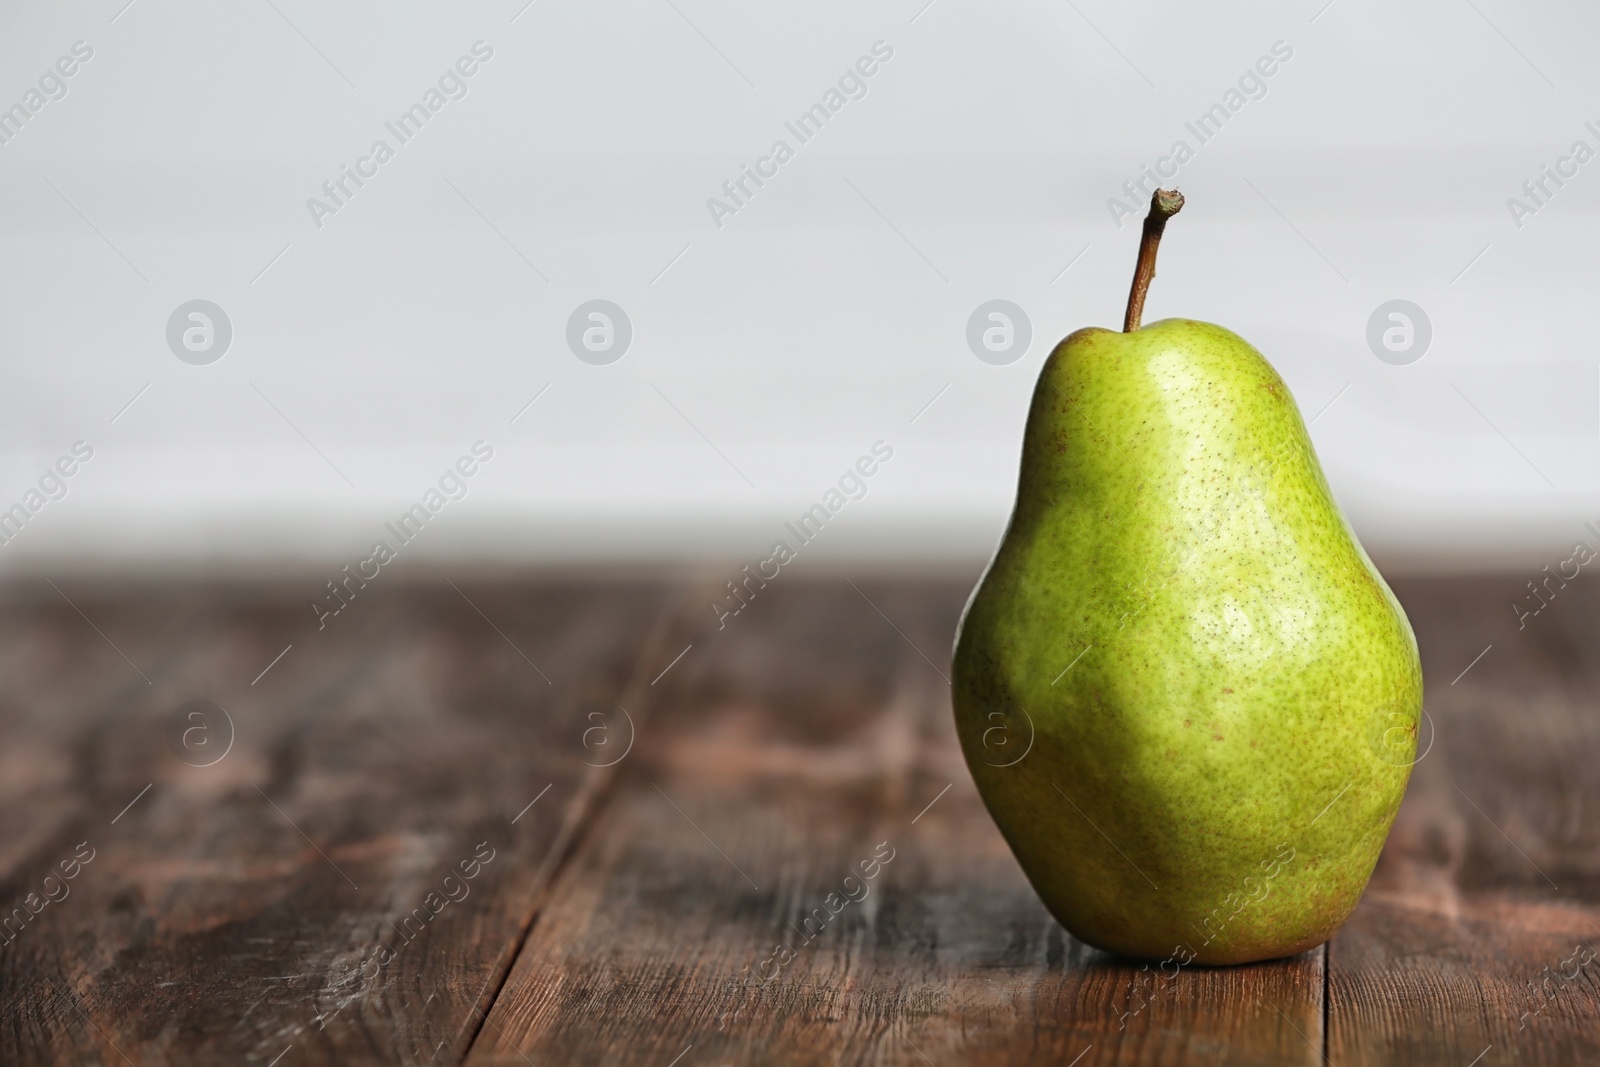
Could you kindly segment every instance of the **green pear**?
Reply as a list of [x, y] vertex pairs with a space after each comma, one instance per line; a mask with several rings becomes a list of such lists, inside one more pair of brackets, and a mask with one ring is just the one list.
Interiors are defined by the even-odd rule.
[[1415, 756], [1423, 686], [1415, 637], [1397, 601], [1353, 534], [1326, 483], [1296, 404], [1282, 379], [1253, 346], [1223, 327], [1179, 318], [1139, 325], [1163, 224], [1183, 199], [1163, 190], [1154, 196], [1123, 332], [1087, 327], [1062, 340], [1042, 367], [1026, 424], [1016, 505], [1004, 538], [964, 611], [953, 656], [953, 705], [962, 748], [981, 796], [1043, 902], [1074, 937], [1109, 952], [1179, 965], [1240, 963], [1291, 955], [1324, 943], [1348, 916], [1364, 890], [1401, 801]]

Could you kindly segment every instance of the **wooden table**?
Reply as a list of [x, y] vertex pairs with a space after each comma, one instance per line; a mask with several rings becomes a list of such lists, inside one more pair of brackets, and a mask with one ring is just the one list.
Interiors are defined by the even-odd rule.
[[[469, 583], [368, 588], [318, 631], [305, 588], [118, 586], [57, 578], [56, 585], [12, 585], [0, 602], [0, 908], [18, 908], [0, 946], [0, 1064], [650, 1064], [1317, 1064], [1586, 1064], [1600, 1062], [1600, 963], [1585, 959], [1600, 942], [1600, 597], [1577, 581], [1520, 630], [1512, 609], [1525, 578], [1398, 582], [1421, 641], [1430, 719], [1406, 803], [1365, 900], [1330, 945], [1290, 960], [1232, 969], [1186, 969], [1175, 981], [1075, 943], [1044, 912], [984, 811], [957, 752], [948, 705], [948, 645], [968, 583], [775, 583], [718, 630], [710, 585]], [[859, 862], [885, 856], [868, 890], [807, 941], [799, 928]]]

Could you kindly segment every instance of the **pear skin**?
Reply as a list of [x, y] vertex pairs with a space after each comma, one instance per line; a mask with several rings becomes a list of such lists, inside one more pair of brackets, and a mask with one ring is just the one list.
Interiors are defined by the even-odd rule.
[[956, 725], [966, 759], [988, 809], [1044, 903], [1074, 937], [1111, 953], [1182, 963], [1233, 964], [1291, 955], [1323, 943], [1351, 913], [1369, 879], [1408, 782], [1422, 706], [1421, 668], [1411, 626], [1334, 501], [1290, 390], [1259, 352], [1222, 326], [1175, 318], [1137, 328], [1127, 332], [1085, 328], [1064, 339], [1043, 365], [1026, 425], [1016, 507], [998, 551], [968, 603], [957, 634], [952, 677]]

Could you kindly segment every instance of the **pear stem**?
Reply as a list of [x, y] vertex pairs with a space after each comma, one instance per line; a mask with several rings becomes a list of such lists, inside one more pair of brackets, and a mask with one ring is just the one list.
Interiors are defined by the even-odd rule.
[[1154, 277], [1157, 253], [1167, 220], [1179, 212], [1184, 203], [1184, 197], [1176, 190], [1159, 189], [1152, 195], [1149, 213], [1144, 221], [1136, 268], [1125, 314], [1123, 332], [1134, 332], [1140, 328], [1146, 295]]

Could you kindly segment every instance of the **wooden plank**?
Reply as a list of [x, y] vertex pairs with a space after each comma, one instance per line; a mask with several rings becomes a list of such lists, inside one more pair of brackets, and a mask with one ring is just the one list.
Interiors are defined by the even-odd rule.
[[1415, 767], [1411, 787], [1367, 896], [1330, 947], [1330, 1051], [1333, 1064], [1548, 1065], [1600, 1062], [1600, 962], [1586, 962], [1600, 947], [1600, 762], [1600, 668], [1592, 654], [1600, 640], [1600, 592], [1580, 582], [1568, 583], [1542, 612], [1519, 628], [1512, 602], [1529, 604], [1526, 578], [1411, 581], [1396, 584], [1418, 633], [1425, 671], [1427, 716], [1421, 743], [1433, 745]]
[[945, 672], [953, 627], [968, 585], [931, 587], [788, 586], [768, 590], [724, 629], [701, 634], [627, 763], [615, 795], [561, 875], [467, 1060], [469, 1064], [1016, 1064], [1309, 1064], [1322, 1060], [1322, 953], [1240, 969], [1184, 969], [1173, 980], [1075, 943], [1044, 911], [981, 805], [956, 747]]
[[[104, 635], [85, 625], [70, 612], [24, 589], [0, 605], [0, 634], [34, 648], [34, 657], [10, 653], [0, 748], [33, 768], [5, 785], [9, 810], [0, 815], [1, 900], [14, 907], [84, 840], [94, 853], [59, 902], [45, 905], [0, 952], [0, 1063], [89, 1063], [447, 1063], [460, 1060], [532, 917], [535, 899], [603, 778], [593, 727], [626, 728], [589, 719], [588, 699], [631, 702], [658, 664], [668, 596], [662, 588], [490, 587], [370, 588], [320, 632], [302, 596], [247, 589], [225, 594], [66, 590]], [[198, 696], [224, 706], [235, 728], [231, 751], [209, 768], [182, 762], [167, 745], [172, 708]], [[151, 680], [142, 682], [111, 641]], [[291, 651], [253, 682], [287, 644]]]

